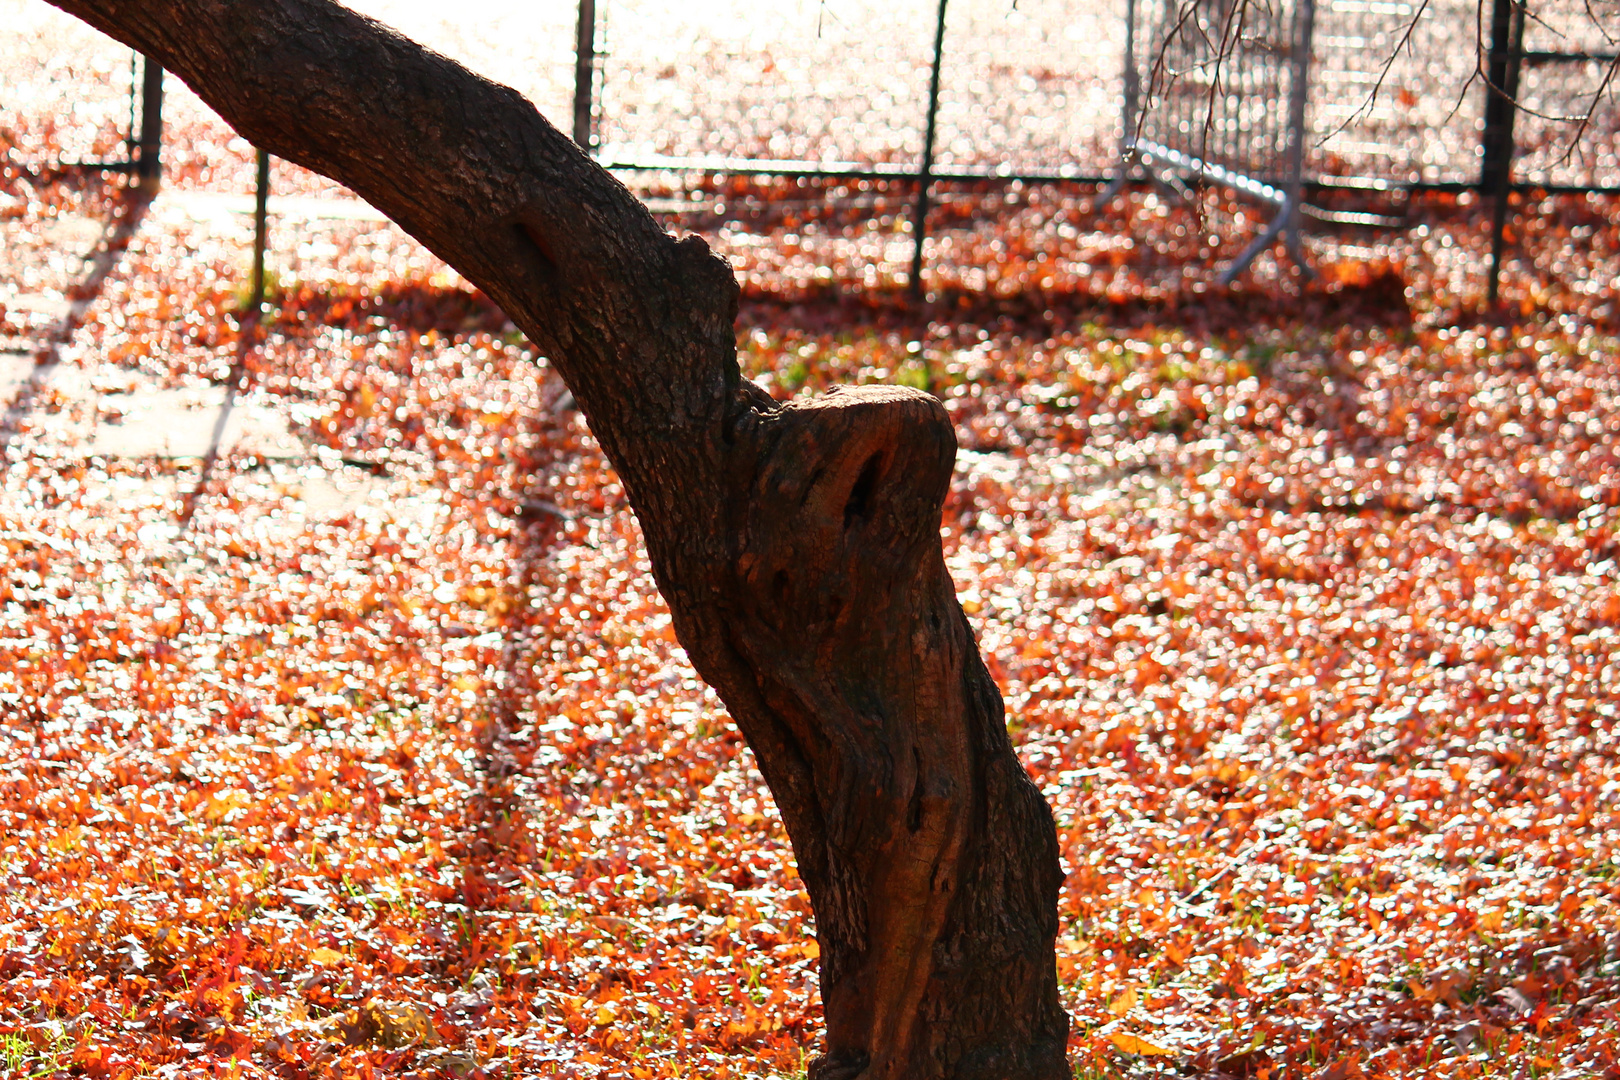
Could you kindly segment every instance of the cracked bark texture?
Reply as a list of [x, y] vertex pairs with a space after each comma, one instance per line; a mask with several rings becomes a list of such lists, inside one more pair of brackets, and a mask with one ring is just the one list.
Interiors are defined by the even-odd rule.
[[954, 432], [940, 403], [915, 390], [864, 387], [784, 406], [741, 378], [735, 356], [736, 279], [699, 237], [670, 238], [633, 195], [542, 118], [524, 98], [328, 0], [53, 0], [61, 8], [160, 61], [257, 146], [347, 184], [486, 292], [554, 362], [623, 482], [680, 639], [698, 672], [715, 687], [750, 744], [784, 818], [816, 914], [827, 1030], [825, 1053], [810, 1065], [812, 1080], [1056, 1080], [1066, 1076], [1067, 1019], [1058, 1002], [1053, 948], [1061, 873], [1051, 812], [1013, 754], [997, 689], [987, 673], [943, 562], [938, 526], [955, 454]]

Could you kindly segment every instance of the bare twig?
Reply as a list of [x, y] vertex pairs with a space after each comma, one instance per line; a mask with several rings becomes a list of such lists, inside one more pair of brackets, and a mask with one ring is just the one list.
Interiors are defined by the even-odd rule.
[[1617, 74], [1620, 70], [1620, 55], [1617, 55], [1609, 64], [1598, 87], [1594, 92], [1586, 111], [1579, 119], [1578, 125], [1563, 156], [1560, 161], [1568, 160], [1585, 135], [1604, 96], [1613, 84]]
[[1420, 21], [1429, 7], [1431, 0], [1423, 0], [1417, 10], [1405, 27], [1400, 40], [1390, 52], [1383, 64], [1374, 85], [1365, 99], [1341, 124], [1318, 141], [1318, 147], [1346, 130], [1353, 124], [1371, 114], [1376, 105], [1378, 95], [1395, 63], [1402, 53], [1410, 47], [1413, 35]]
[[[1512, 103], [1516, 111], [1555, 123], [1580, 123], [1584, 126], [1590, 119], [1591, 110], [1581, 116], [1567, 116], [1543, 113], [1527, 106], [1513, 93], [1493, 81], [1488, 70], [1490, 51], [1486, 45], [1483, 22], [1484, 0], [1480, 0], [1476, 7], [1476, 23], [1478, 38], [1476, 46], [1476, 65], [1474, 74], [1467, 85], [1471, 85], [1476, 78], [1484, 84], [1490, 92]], [[1528, 12], [1527, 4], [1520, 0], [1514, 0], [1514, 5], [1524, 18]]]
[[[1211, 136], [1219, 119], [1219, 103], [1223, 94], [1231, 92], [1231, 65], [1240, 50], [1264, 43], [1250, 32], [1257, 18], [1254, 0], [1230, 0], [1222, 5], [1219, 18], [1209, 22], [1201, 18], [1201, 0], [1177, 0], [1152, 58], [1145, 87], [1148, 99], [1165, 96], [1179, 79], [1195, 71], [1205, 77], [1205, 111], [1200, 138], [1199, 154], [1206, 157]], [[1478, 83], [1489, 93], [1511, 101], [1516, 111], [1555, 124], [1574, 126], [1562, 162], [1575, 152], [1589, 132], [1600, 107], [1620, 81], [1620, 56], [1608, 61], [1601, 80], [1579, 113], [1564, 114], [1533, 107], [1491, 78], [1491, 54], [1485, 0], [1475, 0], [1475, 66], [1446, 116], [1446, 123], [1454, 119]], [[1369, 116], [1376, 109], [1396, 63], [1404, 55], [1413, 55], [1418, 25], [1430, 14], [1433, 0], [1420, 0], [1416, 11], [1402, 24], [1397, 41], [1382, 61], [1372, 88], [1349, 114], [1315, 143], [1319, 147]], [[1584, 13], [1606, 43], [1620, 42], [1600, 9], [1610, 6], [1603, 0], [1583, 0]], [[1514, 0], [1517, 15], [1563, 39], [1569, 35], [1530, 8], [1526, 0]], [[1174, 63], [1174, 45], [1178, 40], [1192, 43], [1200, 54], [1190, 66], [1179, 70]], [[1148, 109], [1140, 109], [1134, 119], [1139, 137]]]
[[1605, 26], [1605, 21], [1594, 9], [1592, 0], [1583, 0], [1586, 13], [1604, 40], [1611, 45], [1620, 43], [1619, 39], [1609, 33]]

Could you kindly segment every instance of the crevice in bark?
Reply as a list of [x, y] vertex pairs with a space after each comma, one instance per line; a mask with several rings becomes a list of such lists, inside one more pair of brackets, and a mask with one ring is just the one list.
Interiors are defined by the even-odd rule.
[[885, 455], [879, 451], [867, 459], [850, 491], [845, 507], [844, 516], [846, 529], [852, 527], [855, 521], [869, 516], [871, 499], [881, 473]]
[[520, 242], [526, 241], [537, 263], [540, 273], [554, 281], [558, 281], [560, 274], [557, 261], [542, 234], [525, 222], [518, 222], [513, 227]]
[[[907, 829], [914, 835], [921, 830], [923, 822], [923, 784], [921, 778], [923, 770], [921, 752], [914, 747], [912, 752], [914, 769], [911, 797], [906, 820]], [[938, 888], [943, 887], [942, 882], [931, 882], [931, 887]]]

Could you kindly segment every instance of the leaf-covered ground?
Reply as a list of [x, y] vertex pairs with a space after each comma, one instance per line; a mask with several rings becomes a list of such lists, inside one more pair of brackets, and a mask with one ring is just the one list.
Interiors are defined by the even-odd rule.
[[[276, 218], [273, 306], [257, 333], [239, 319], [249, 233], [216, 193], [246, 191], [247, 148], [176, 93], [166, 191], [144, 212], [107, 183], [42, 168], [52, 153], [106, 139], [95, 124], [7, 115], [0, 167], [5, 363], [48, 362], [5, 403], [0, 512], [0, 1068], [21, 1075], [784, 1077], [801, 1073], [819, 1035], [814, 926], [777, 813], [740, 739], [675, 642], [620, 487], [551, 368], [476, 293], [389, 225], [309, 210]], [[1617, 1075], [1620, 606], [1620, 205], [1599, 199], [1545, 199], [1517, 217], [1505, 317], [1479, 318], [1486, 212], [1465, 200], [1415, 203], [1405, 231], [1317, 237], [1323, 280], [1302, 290], [1269, 258], [1237, 292], [1208, 287], [1209, 267], [1255, 228], [1254, 210], [1211, 197], [1200, 213], [1139, 193], [1096, 209], [1089, 190], [997, 188], [950, 193], [936, 219], [934, 301], [905, 301], [904, 190], [714, 181], [647, 191], [675, 227], [708, 232], [746, 281], [739, 350], [747, 372], [783, 398], [842, 382], [903, 381], [944, 398], [964, 447], [942, 524], [949, 565], [1003, 694], [1021, 757], [1054, 806], [1067, 871], [1058, 954], [1077, 1076], [1421, 1077]], [[202, 393], [227, 381], [307, 448], [299, 454], [119, 455], [88, 452], [159, 391]], [[278, 165], [277, 191], [346, 206], [327, 182]], [[56, 322], [18, 297], [83, 301]]]

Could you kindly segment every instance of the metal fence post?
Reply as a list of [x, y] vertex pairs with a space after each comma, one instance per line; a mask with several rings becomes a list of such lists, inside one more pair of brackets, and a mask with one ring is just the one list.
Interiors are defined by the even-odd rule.
[[1126, 0], [1123, 84], [1122, 129], [1119, 155], [1121, 164], [1119, 173], [1098, 196], [1093, 205], [1100, 208], [1112, 202], [1132, 177], [1139, 162], [1135, 142], [1138, 120], [1140, 81], [1136, 60], [1136, 44], [1137, 0]]
[[133, 170], [137, 157], [138, 139], [136, 121], [138, 87], [140, 80], [139, 65], [140, 53], [131, 50], [129, 78], [130, 76], [129, 101], [127, 131], [125, 140], [126, 164], [125, 172]]
[[1498, 303], [1501, 263], [1504, 252], [1507, 209], [1512, 187], [1512, 164], [1514, 152], [1514, 134], [1525, 21], [1523, 4], [1518, 0], [1494, 0], [1492, 17], [1492, 34], [1489, 57], [1485, 129], [1483, 133], [1483, 162], [1480, 183], [1481, 192], [1495, 196], [1492, 218], [1491, 256], [1487, 288], [1487, 305], [1493, 307]]
[[161, 180], [161, 159], [163, 69], [157, 61], [147, 55], [144, 59], [142, 91], [141, 126], [135, 170], [141, 187], [150, 192], [156, 192]]
[[265, 296], [265, 256], [267, 237], [267, 203], [268, 199], [270, 156], [262, 148], [257, 150], [257, 168], [254, 218], [255, 230], [252, 279], [252, 294], [248, 316], [256, 322], [260, 316]]
[[931, 182], [946, 14], [947, 0], [939, 0], [923, 152], [918, 177], [918, 192], [913, 215], [914, 248], [910, 276], [910, 292], [920, 299], [924, 294], [922, 278], [924, 256], [923, 252]]
[[1140, 91], [1140, 78], [1137, 66], [1136, 45], [1137, 0], [1126, 0], [1125, 52], [1123, 78], [1123, 107], [1122, 112], [1123, 126], [1120, 151], [1122, 159], [1127, 159], [1134, 154]]
[[1293, 84], [1290, 89], [1289, 140], [1285, 164], [1288, 202], [1285, 246], [1296, 265], [1307, 279], [1315, 275], [1304, 258], [1301, 231], [1304, 190], [1304, 164], [1307, 135], [1306, 125], [1311, 73], [1310, 67], [1315, 17], [1315, 0], [1299, 0], [1294, 47]]
[[1261, 233], [1218, 278], [1221, 285], [1229, 284], [1280, 236], [1290, 257], [1306, 280], [1315, 276], [1303, 256], [1301, 225], [1304, 188], [1304, 163], [1311, 54], [1315, 15], [1314, 0], [1298, 0], [1293, 26], [1287, 140], [1283, 164], [1282, 195], [1276, 216]]
[[1510, 55], [1518, 4], [1513, 0], [1494, 0], [1492, 7], [1491, 36], [1488, 48], [1485, 113], [1482, 137], [1482, 164], [1479, 185], [1482, 192], [1488, 194], [1494, 193], [1496, 184], [1502, 172], [1503, 160], [1511, 154], [1510, 132], [1515, 105], [1515, 87], [1510, 87]]
[[576, 52], [573, 137], [577, 145], [589, 153], [592, 147], [593, 79], [595, 63], [595, 35], [596, 23], [595, 0], [579, 0]]

